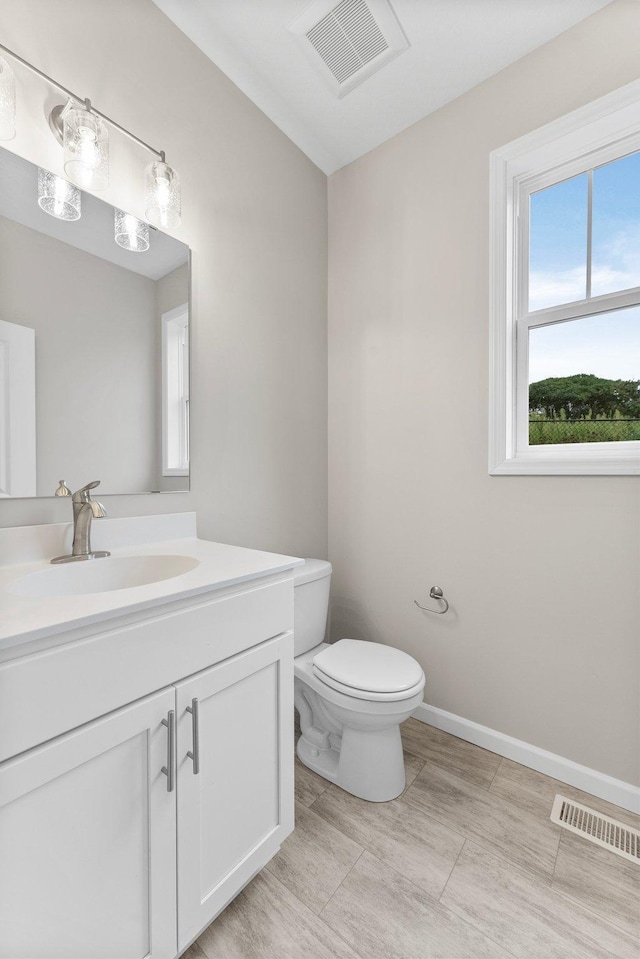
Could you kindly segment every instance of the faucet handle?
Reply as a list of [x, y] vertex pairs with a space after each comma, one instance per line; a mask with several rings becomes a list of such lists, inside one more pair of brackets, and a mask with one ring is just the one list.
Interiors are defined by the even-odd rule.
[[73, 494], [70, 489], [66, 484], [64, 480], [60, 480], [58, 488], [55, 491], [55, 496], [69, 496]]
[[91, 499], [88, 500], [94, 518], [101, 518], [108, 515], [108, 511], [104, 505], [98, 501]]
[[89, 502], [91, 498], [90, 495], [90, 491], [100, 485], [100, 479], [87, 484], [72, 494], [73, 500], [75, 502]]

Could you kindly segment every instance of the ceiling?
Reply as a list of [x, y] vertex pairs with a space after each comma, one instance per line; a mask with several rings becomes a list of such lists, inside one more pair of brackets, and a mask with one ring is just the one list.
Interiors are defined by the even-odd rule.
[[409, 42], [409, 47], [340, 99], [323, 73], [319, 57], [308, 42], [287, 28], [309, 5], [308, 0], [154, 0], [157, 6], [326, 174], [334, 172], [611, 2], [607, 0], [391, 0], [392, 7]]

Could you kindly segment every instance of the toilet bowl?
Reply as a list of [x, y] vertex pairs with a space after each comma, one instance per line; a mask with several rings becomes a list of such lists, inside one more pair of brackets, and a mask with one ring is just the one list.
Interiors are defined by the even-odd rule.
[[401, 651], [386, 645], [344, 638], [331, 646], [324, 642], [332, 566], [325, 561], [307, 560], [304, 566], [294, 571], [294, 702], [300, 717], [301, 735], [298, 741], [297, 754], [302, 763], [323, 777], [360, 798], [375, 802], [388, 801], [400, 795], [406, 785], [400, 727], [422, 701], [425, 679], [423, 672], [416, 660]]

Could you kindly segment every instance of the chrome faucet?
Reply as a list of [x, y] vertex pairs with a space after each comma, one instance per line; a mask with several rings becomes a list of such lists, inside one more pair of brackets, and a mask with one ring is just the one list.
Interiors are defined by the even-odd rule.
[[72, 554], [56, 557], [50, 561], [54, 564], [87, 560], [110, 556], [110, 551], [92, 551], [90, 540], [91, 523], [93, 518], [101, 518], [108, 514], [103, 504], [91, 498], [91, 490], [100, 485], [100, 481], [93, 481], [72, 494], [65, 482], [61, 481], [55, 495], [64, 496], [72, 495], [74, 529], [72, 550]]

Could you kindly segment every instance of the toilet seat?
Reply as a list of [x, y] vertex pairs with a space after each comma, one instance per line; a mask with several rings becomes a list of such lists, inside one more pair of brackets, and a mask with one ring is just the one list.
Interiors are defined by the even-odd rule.
[[400, 650], [381, 644], [347, 639], [343, 639], [331, 646], [325, 646], [313, 659], [313, 672], [317, 679], [346, 696], [369, 701], [384, 701], [399, 702], [412, 697], [424, 688], [425, 678], [420, 665], [410, 656]]

